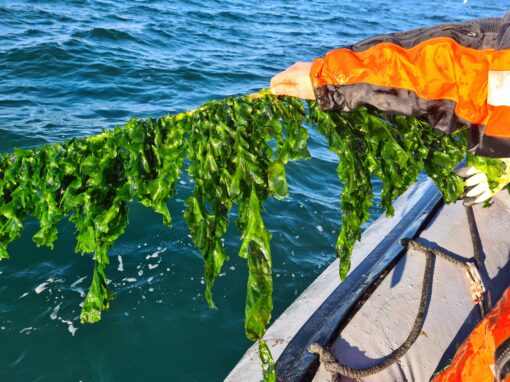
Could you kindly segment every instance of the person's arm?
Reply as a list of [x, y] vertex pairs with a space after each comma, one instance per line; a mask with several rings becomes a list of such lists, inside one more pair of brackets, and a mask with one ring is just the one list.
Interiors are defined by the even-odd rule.
[[454, 24], [447, 24], [405, 32], [373, 37], [352, 46], [331, 51], [324, 58], [316, 59], [309, 68], [311, 92], [293, 86], [294, 82], [304, 89], [306, 81], [302, 78], [308, 66], [302, 63], [295, 65], [273, 78], [272, 85], [274, 94], [297, 95], [296, 90], [300, 91], [303, 98], [316, 98], [321, 108], [348, 111], [364, 105], [371, 105], [388, 112], [412, 116], [424, 116], [437, 128], [446, 132], [452, 132], [465, 125], [471, 127], [470, 148], [475, 154], [496, 157], [510, 157], [510, 17], [510, 13], [503, 18], [484, 19]]

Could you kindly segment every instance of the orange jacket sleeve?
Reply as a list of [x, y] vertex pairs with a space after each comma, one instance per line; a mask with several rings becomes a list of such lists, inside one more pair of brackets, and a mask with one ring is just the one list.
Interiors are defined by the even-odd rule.
[[370, 105], [384, 111], [411, 116], [422, 116], [427, 118], [433, 126], [445, 132], [450, 133], [465, 125], [470, 127], [470, 150], [476, 154], [494, 157], [510, 157], [510, 12], [502, 18], [490, 18], [455, 24], [445, 24], [430, 28], [423, 28], [412, 31], [374, 37], [350, 47], [337, 49], [314, 61], [310, 73], [316, 97], [321, 108], [348, 111], [364, 105]]

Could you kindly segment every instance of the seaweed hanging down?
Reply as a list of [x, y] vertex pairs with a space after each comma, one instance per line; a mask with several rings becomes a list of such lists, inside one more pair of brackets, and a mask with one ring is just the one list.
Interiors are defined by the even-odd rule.
[[76, 253], [93, 253], [94, 265], [92, 283], [84, 302], [80, 318], [83, 323], [97, 322], [113, 298], [106, 281], [105, 269], [109, 263], [108, 251], [123, 233], [128, 223], [128, 203], [136, 200], [161, 214], [163, 223], [170, 228], [172, 221], [166, 202], [173, 196], [186, 157], [189, 162], [188, 172], [194, 183], [193, 193], [185, 202], [184, 216], [193, 240], [203, 257], [206, 287], [205, 297], [210, 307], [215, 308], [211, 289], [227, 258], [221, 239], [226, 232], [232, 206], [238, 205], [237, 225], [242, 233], [239, 256], [247, 260], [248, 275], [245, 311], [245, 332], [250, 341], [259, 341], [259, 350], [265, 381], [275, 380], [275, 368], [268, 346], [262, 339], [271, 318], [273, 286], [271, 272], [270, 236], [260, 215], [267, 197], [281, 199], [289, 193], [284, 167], [288, 161], [311, 158], [307, 148], [308, 132], [304, 124], [310, 123], [326, 136], [331, 150], [339, 156], [338, 177], [344, 185], [341, 201], [343, 220], [336, 248], [340, 261], [340, 275], [343, 279], [349, 271], [352, 248], [360, 236], [362, 224], [368, 220], [373, 197], [370, 177], [377, 176], [382, 180], [382, 205], [388, 214], [393, 214], [392, 202], [410, 186], [424, 168], [438, 186], [447, 201], [455, 201], [462, 191], [462, 180], [451, 172], [466, 153], [465, 133], [450, 136], [437, 132], [420, 119], [392, 116], [387, 119], [379, 111], [364, 109], [349, 113], [323, 112], [312, 102], [307, 109], [300, 100], [288, 97], [275, 97], [264, 91], [255, 95], [208, 102], [196, 110], [172, 116], [143, 120], [132, 119], [124, 126], [92, 137], [77, 139], [29, 150], [16, 149], [0, 158], [0, 258], [8, 258], [7, 245], [20, 236], [24, 219], [31, 216], [39, 221], [40, 229], [33, 237], [34, 243], [52, 248], [58, 235], [57, 224], [66, 217], [75, 225], [77, 238]]
[[371, 177], [376, 176], [382, 181], [381, 204], [387, 215], [393, 215], [394, 211], [392, 203], [398, 196], [402, 195], [424, 169], [441, 191], [446, 202], [455, 202], [463, 191], [463, 180], [452, 171], [466, 154], [467, 142], [465, 131], [461, 130], [450, 136], [435, 130], [424, 120], [400, 116], [388, 116], [386, 120], [383, 113], [373, 109], [362, 108], [356, 111], [348, 113], [325, 112], [320, 110], [314, 102], [310, 108], [310, 116], [314, 125], [318, 127], [319, 132], [326, 136], [330, 149], [339, 157], [338, 176], [344, 186], [341, 197], [342, 225], [335, 249], [340, 260], [340, 277], [344, 280], [350, 267], [350, 260], [355, 242], [361, 238], [361, 227], [370, 217], [369, 209], [373, 202]]

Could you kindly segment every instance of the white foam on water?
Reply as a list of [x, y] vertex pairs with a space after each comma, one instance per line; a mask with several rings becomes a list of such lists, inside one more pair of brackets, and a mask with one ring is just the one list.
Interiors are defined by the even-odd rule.
[[138, 273], [139, 276], [142, 276], [144, 272], [142, 271], [144, 270], [140, 270]]
[[23, 294], [17, 299], [20, 299], [25, 297], [30, 293], [27, 292]]
[[147, 283], [151, 283], [154, 277], [152, 276], [150, 277], [149, 277], [147, 281], [149, 282]]
[[79, 328], [74, 327], [73, 324], [72, 324], [68, 326], [68, 330], [72, 335], [73, 337], [78, 329]]
[[149, 271], [150, 270], [157, 268], [159, 265], [159, 263], [155, 264], [148, 264]]
[[147, 260], [151, 258], [155, 258], [159, 257], [160, 254], [166, 252], [167, 248], [164, 248], [158, 247], [158, 250], [153, 253], [146, 256], [146, 258]]
[[135, 278], [125, 278], [121, 281], [126, 281], [132, 283], [132, 282], [136, 282], [138, 280]]
[[124, 271], [123, 264], [122, 256], [119, 255], [117, 256], [119, 264], [118, 266], [118, 270], [119, 272], [123, 272]]
[[53, 278], [49, 278], [49, 279], [42, 283], [38, 285], [35, 289], [36, 294], [39, 294], [48, 288], [49, 283], [53, 282], [54, 280]]
[[87, 277], [88, 276], [84, 276], [78, 279], [69, 286], [72, 288], [74, 288], [79, 284], [84, 281]]
[[57, 319], [58, 315], [58, 313], [60, 309], [62, 303], [59, 304], [55, 307], [53, 311], [50, 315], [50, 318], [53, 320]]
[[323, 227], [321, 225], [317, 225], [316, 227], [319, 232], [323, 232]]
[[27, 328], [23, 328], [19, 333], [21, 334], [25, 333], [29, 334], [31, 330], [35, 329], [32, 327], [25, 327]]
[[68, 324], [68, 331], [74, 336], [78, 328], [74, 327], [73, 322], [69, 320], [67, 320], [61, 319], [61, 322], [67, 324]]

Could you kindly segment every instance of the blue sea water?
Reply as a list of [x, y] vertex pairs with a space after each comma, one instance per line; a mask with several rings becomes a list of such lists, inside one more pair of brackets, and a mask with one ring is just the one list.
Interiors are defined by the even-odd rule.
[[[207, 100], [250, 93], [267, 86], [271, 77], [297, 60], [308, 61], [332, 49], [373, 35], [460, 20], [502, 15], [510, 5], [509, 1], [442, 0], [397, 2], [385, 0], [249, 1], [129, 1], [125, 0], [21, 1], [0, 1], [0, 152], [94, 134], [124, 123], [132, 116], [147, 117], [193, 109]], [[182, 217], [183, 201], [192, 188], [184, 175], [175, 200], [169, 203], [175, 219], [173, 230], [164, 229], [160, 217], [138, 204], [131, 205], [129, 228], [110, 252], [111, 264], [107, 271], [111, 289], [118, 296], [99, 324], [82, 326], [79, 322], [80, 305], [91, 281], [92, 258], [74, 254], [73, 227], [67, 222], [59, 226], [61, 234], [54, 251], [36, 248], [29, 237], [36, 231], [36, 222], [29, 222], [22, 237], [10, 246], [11, 259], [0, 264], [0, 381], [221, 381], [251, 343], [244, 338], [243, 321], [247, 272], [244, 262], [236, 256], [240, 236], [233, 225], [224, 241], [230, 258], [213, 291], [218, 310], [209, 310], [203, 298], [202, 258], [192, 244]], [[324, 139], [312, 130], [310, 144], [313, 160], [288, 164], [290, 197], [282, 201], [268, 201], [263, 215], [271, 234], [274, 263], [274, 319], [280, 314], [333, 259], [340, 218], [338, 196], [342, 188], [336, 177], [337, 158], [326, 150]], [[377, 201], [373, 208], [374, 218], [381, 212]]]

